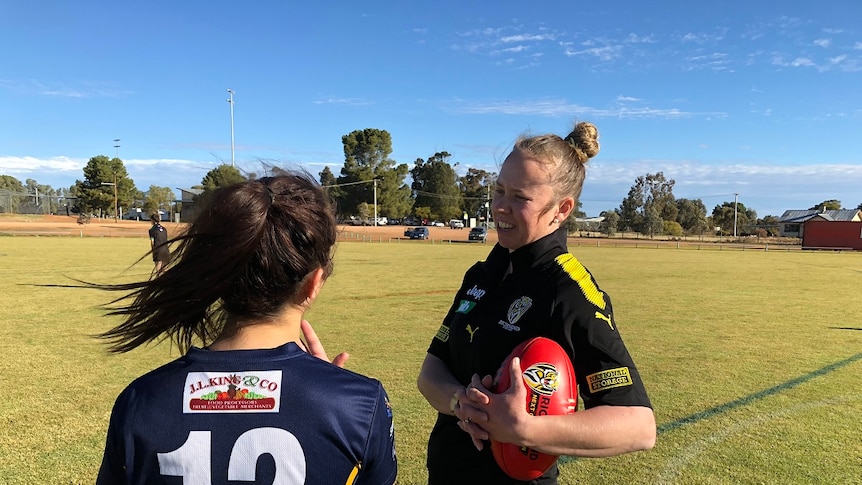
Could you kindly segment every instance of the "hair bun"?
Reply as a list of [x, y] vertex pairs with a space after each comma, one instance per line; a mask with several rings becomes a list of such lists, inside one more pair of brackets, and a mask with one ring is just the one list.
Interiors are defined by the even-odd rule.
[[[565, 137], [565, 141], [585, 155], [587, 159], [592, 158], [599, 153], [600, 147], [598, 140], [598, 131], [595, 125], [589, 122], [580, 122], [576, 124], [571, 133]], [[587, 160], [583, 160], [585, 163]]]

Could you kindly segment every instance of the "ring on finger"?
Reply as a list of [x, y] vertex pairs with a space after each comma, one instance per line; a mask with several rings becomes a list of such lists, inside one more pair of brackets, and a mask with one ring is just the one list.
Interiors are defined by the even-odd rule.
[[470, 422], [471, 424], [471, 420], [470, 417], [468, 417], [464, 419], [464, 422], [469, 424]]

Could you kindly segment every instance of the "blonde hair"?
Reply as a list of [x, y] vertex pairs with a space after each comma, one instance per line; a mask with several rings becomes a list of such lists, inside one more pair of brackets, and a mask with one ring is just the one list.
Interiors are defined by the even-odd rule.
[[589, 122], [577, 122], [570, 133], [564, 138], [554, 134], [550, 134], [531, 136], [522, 136], [514, 143], [513, 151], [518, 151], [528, 157], [547, 165], [551, 178], [550, 182], [558, 199], [569, 196], [575, 199], [576, 205], [580, 196], [585, 176], [585, 164], [599, 152], [598, 131], [595, 125]]

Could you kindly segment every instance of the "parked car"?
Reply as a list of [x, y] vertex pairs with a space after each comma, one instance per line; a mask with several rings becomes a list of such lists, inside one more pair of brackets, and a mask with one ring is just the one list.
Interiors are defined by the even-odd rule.
[[462, 229], [465, 227], [463, 221], [458, 219], [453, 219], [449, 221], [449, 224], [450, 228], [455, 229]]
[[477, 241], [486, 242], [487, 232], [487, 227], [473, 227], [468, 235], [468, 240], [473, 241]]
[[429, 235], [429, 231], [427, 227], [415, 227], [415, 228], [405, 231], [405, 236], [407, 236], [411, 239], [428, 239]]
[[445, 225], [443, 222], [439, 221], [433, 221], [431, 224], [432, 226], [437, 227], [445, 227]]

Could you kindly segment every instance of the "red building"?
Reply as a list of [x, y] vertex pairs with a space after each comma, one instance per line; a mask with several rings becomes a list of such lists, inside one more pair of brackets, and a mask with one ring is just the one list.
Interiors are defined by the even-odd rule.
[[819, 218], [814, 218], [805, 222], [802, 243], [802, 249], [843, 249], [862, 250], [862, 222], [854, 221], [832, 221]]

